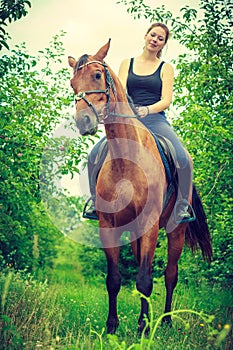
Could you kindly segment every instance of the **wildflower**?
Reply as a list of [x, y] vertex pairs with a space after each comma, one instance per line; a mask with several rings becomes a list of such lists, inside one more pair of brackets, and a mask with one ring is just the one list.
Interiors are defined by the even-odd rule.
[[229, 324], [225, 324], [224, 327], [225, 330], [229, 331], [231, 327]]

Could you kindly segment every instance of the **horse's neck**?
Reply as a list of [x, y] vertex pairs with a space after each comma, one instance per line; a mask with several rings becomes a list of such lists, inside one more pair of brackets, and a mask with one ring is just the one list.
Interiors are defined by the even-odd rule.
[[135, 156], [135, 144], [145, 145], [148, 141], [148, 136], [149, 132], [143, 125], [140, 121], [138, 121], [128, 102], [126, 95], [122, 86], [118, 78], [113, 71], [109, 69], [114, 82], [114, 84], [117, 96], [116, 97], [117, 103], [114, 103], [114, 116], [109, 116], [105, 122], [106, 137], [107, 136], [110, 153], [112, 159], [131, 156]]
[[148, 138], [148, 132], [141, 122], [136, 119], [130, 107], [126, 105], [125, 107], [117, 108], [115, 112], [117, 116], [110, 117], [105, 124], [106, 135], [107, 137], [110, 153], [112, 159], [127, 158], [134, 159], [138, 153], [134, 151], [136, 151], [137, 145], [142, 145], [146, 146]]

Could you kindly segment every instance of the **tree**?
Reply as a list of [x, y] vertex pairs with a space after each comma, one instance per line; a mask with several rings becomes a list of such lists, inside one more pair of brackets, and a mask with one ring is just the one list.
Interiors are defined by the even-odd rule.
[[[233, 186], [232, 171], [233, 126], [232, 115], [233, 107], [232, 84], [233, 77], [232, 62], [232, 10], [233, 6], [230, 1], [220, 0], [200, 0], [202, 15], [198, 18], [198, 11], [187, 6], [183, 7], [180, 11], [183, 17], [175, 17], [163, 6], [152, 9], [141, 0], [121, 0], [127, 7], [127, 11], [136, 18], [145, 17], [151, 22], [156, 22], [160, 21], [166, 23], [172, 30], [173, 37], [185, 46], [189, 53], [181, 54], [175, 62], [178, 73], [175, 82], [175, 99], [174, 104], [179, 112], [179, 117], [173, 118], [173, 126], [182, 138], [194, 160], [195, 172], [194, 178], [205, 206], [213, 239], [214, 261], [205, 271], [209, 278], [232, 285], [233, 275], [233, 259], [232, 252], [233, 246], [232, 221]], [[204, 265], [200, 265], [203, 270]]]
[[6, 26], [8, 25], [7, 22], [12, 23], [10, 22], [15, 21], [26, 15], [28, 13], [27, 8], [28, 7], [26, 6], [31, 7], [31, 5], [30, 1], [26, 0], [1, 0], [0, 7], [0, 51], [4, 47], [8, 49], [9, 49], [9, 47], [7, 43], [8, 37], [8, 35], [5, 29]]
[[[2, 81], [0, 92], [1, 105], [0, 110], [1, 115], [0, 126], [0, 252], [0, 268], [11, 266], [17, 269], [31, 271], [37, 266], [42, 268], [51, 264], [53, 258], [56, 254], [56, 246], [61, 235], [61, 231], [55, 227], [49, 218], [41, 201], [41, 183], [39, 177], [42, 157], [47, 151], [46, 146], [55, 127], [70, 115], [69, 107], [73, 100], [72, 93], [66, 84], [70, 77], [69, 70], [60, 67], [64, 50], [63, 45], [60, 40], [64, 33], [55, 37], [49, 48], [42, 51], [35, 57], [28, 54], [24, 45], [12, 50], [10, 56], [5, 55], [0, 58], [0, 74]], [[61, 167], [61, 172], [77, 171], [77, 165], [86, 155], [88, 146], [80, 137], [75, 143], [71, 143], [70, 151]], [[55, 157], [63, 157], [63, 150], [60, 145], [61, 140], [56, 139], [54, 151]]]

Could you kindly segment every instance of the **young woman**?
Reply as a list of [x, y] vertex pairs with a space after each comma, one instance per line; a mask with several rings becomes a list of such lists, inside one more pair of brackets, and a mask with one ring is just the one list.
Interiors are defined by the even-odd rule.
[[[175, 221], [179, 223], [192, 221], [193, 217], [190, 213], [190, 206], [188, 202], [191, 180], [192, 182], [192, 171], [187, 152], [166, 118], [165, 111], [169, 106], [172, 100], [174, 79], [174, 71], [171, 65], [161, 60], [161, 53], [169, 38], [169, 31], [166, 25], [162, 23], [155, 23], [150, 26], [145, 35], [145, 44], [142, 53], [137, 57], [125, 60], [121, 63], [119, 71], [119, 78], [128, 95], [129, 95], [137, 109], [138, 116], [143, 124], [154, 133], [164, 136], [171, 141], [176, 151], [179, 186], [178, 199], [176, 206], [176, 213]], [[90, 209], [84, 213], [84, 217], [97, 218], [93, 204]], [[92, 170], [92, 164], [93, 154], [91, 154], [89, 160], [89, 175]], [[92, 193], [96, 183], [90, 185]], [[94, 150], [94, 155], [99, 146], [97, 144]]]

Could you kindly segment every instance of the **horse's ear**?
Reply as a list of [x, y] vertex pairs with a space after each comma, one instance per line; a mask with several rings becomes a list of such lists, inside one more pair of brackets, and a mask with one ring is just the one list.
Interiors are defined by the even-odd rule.
[[95, 55], [94, 57], [98, 60], [102, 61], [106, 56], [108, 52], [110, 45], [110, 43], [111, 39], [109, 39], [107, 43], [102, 47], [99, 50]]
[[75, 64], [76, 66], [76, 61], [73, 57], [69, 56], [68, 57], [68, 62], [70, 66], [70, 67], [74, 68]]

